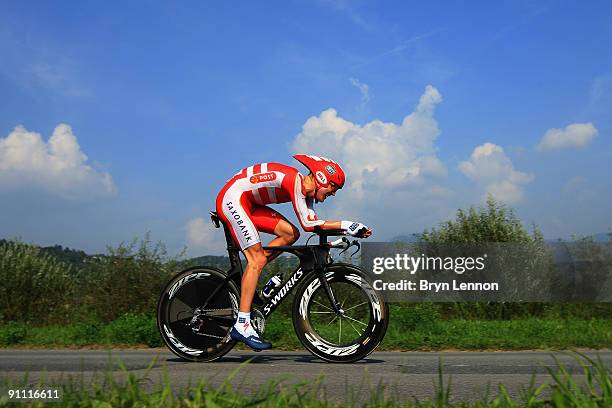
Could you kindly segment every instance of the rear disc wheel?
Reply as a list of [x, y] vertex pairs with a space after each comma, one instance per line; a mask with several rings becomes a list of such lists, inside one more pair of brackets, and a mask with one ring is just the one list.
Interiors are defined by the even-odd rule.
[[[229, 281], [223, 284], [226, 276], [222, 271], [205, 267], [198, 267], [183, 271], [173, 278], [162, 292], [158, 305], [157, 324], [162, 338], [169, 349], [178, 356], [186, 360], [204, 362], [212, 361], [220, 358], [232, 349], [235, 344], [230, 338], [229, 333], [236, 320], [239, 304], [239, 293], [233, 282]], [[220, 285], [224, 286], [204, 305], [206, 300]]]

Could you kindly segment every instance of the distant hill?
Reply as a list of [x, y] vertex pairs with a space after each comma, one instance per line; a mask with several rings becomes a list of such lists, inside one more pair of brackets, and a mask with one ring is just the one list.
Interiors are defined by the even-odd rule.
[[[185, 267], [202, 265], [200, 266], [213, 266], [225, 270], [230, 267], [229, 256], [219, 256], [207, 255], [188, 259], [182, 262]], [[273, 261], [274, 265], [274, 269], [282, 269], [280, 270], [294, 269], [298, 264], [298, 259], [294, 256], [280, 256]], [[246, 263], [244, 257], [240, 257], [244, 266]]]
[[[86, 264], [92, 257], [97, 256], [103, 256], [101, 255], [89, 255], [81, 250], [77, 250], [66, 247], [59, 245], [55, 245], [53, 246], [43, 247], [39, 247], [41, 251], [45, 252], [53, 256], [62, 262], [76, 266], [82, 266]], [[4, 239], [0, 239], [0, 245], [2, 245], [10, 241]]]
[[[103, 254], [88, 254], [81, 250], [74, 249], [55, 244], [54, 246], [40, 247], [42, 251], [46, 252], [55, 257], [60, 261], [73, 266], [77, 270], [81, 270], [87, 267], [87, 265], [92, 259], [107, 256]], [[212, 266], [224, 270], [228, 269], [230, 264], [228, 256], [206, 255], [183, 260], [180, 264], [180, 269], [192, 266]], [[297, 267], [298, 263], [298, 259], [293, 256], [279, 256], [272, 264], [265, 268], [270, 272], [275, 273], [291, 271]], [[415, 233], [407, 235], [399, 235], [392, 238], [390, 242], [404, 242], [411, 243], [418, 242], [420, 234]], [[611, 239], [612, 233], [599, 233], [590, 236], [596, 243], [606, 243]], [[545, 242], [552, 244], [560, 242], [572, 242], [568, 239], [546, 239]], [[4, 239], [0, 239], [0, 245], [9, 242]], [[244, 258], [242, 257], [243, 264], [245, 264]]]
[[182, 264], [185, 268], [188, 267], [201, 265], [212, 266], [224, 270], [230, 267], [229, 256], [221, 256], [207, 255], [205, 256], [196, 257], [188, 259], [182, 262]]
[[[594, 242], [601, 243], [606, 243], [612, 239], [612, 232], [610, 233], [599, 233], [591, 235], [577, 236], [577, 238], [592, 238]], [[545, 242], [550, 243], [558, 243], [559, 241], [568, 242], [574, 241], [573, 239], [563, 238], [550, 238], [545, 240]]]
[[414, 234], [406, 235], [399, 235], [392, 238], [391, 237], [391, 242], [406, 242], [410, 243], [417, 242], [419, 241], [420, 233], [412, 233]]
[[598, 242], [608, 242], [612, 237], [612, 232], [608, 232], [610, 233], [602, 233], [596, 234], [593, 236], [595, 241]]
[[[85, 269], [93, 259], [107, 256], [103, 254], [88, 254], [81, 250], [73, 249], [59, 245], [44, 247], [38, 247], [43, 251], [53, 256], [60, 261], [66, 264], [71, 265], [77, 270]], [[203, 256], [186, 259], [180, 262], [179, 269], [195, 266], [210, 266], [225, 270], [229, 268], [230, 264], [228, 256], [205, 255]], [[279, 256], [273, 263], [266, 268], [272, 270], [276, 273], [280, 271], [287, 271], [295, 269], [298, 264], [297, 258], [293, 256]], [[0, 245], [7, 244], [8, 240], [0, 239]], [[243, 265], [245, 264], [244, 256], [242, 259]]]
[[[391, 238], [390, 242], [404, 242], [411, 243], [419, 241], [420, 233], [412, 233], [414, 234], [402, 235], [398, 235]], [[611, 239], [612, 233], [600, 233], [584, 236], [593, 238], [594, 242], [603, 243], [607, 243]], [[572, 241], [572, 239], [562, 238], [548, 238], [544, 240], [547, 243], [556, 243], [560, 241], [566, 241], [564, 242]]]
[[93, 255], [89, 255], [81, 250], [77, 250], [66, 247], [59, 245], [55, 245], [53, 246], [45, 247], [41, 247], [41, 251], [48, 253], [56, 258], [63, 263], [72, 265], [78, 269], [85, 267], [92, 258], [104, 256], [100, 254]]

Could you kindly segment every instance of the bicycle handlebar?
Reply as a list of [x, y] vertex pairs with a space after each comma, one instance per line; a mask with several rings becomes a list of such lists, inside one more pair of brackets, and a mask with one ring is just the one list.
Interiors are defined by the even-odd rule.
[[318, 235], [321, 236], [343, 236], [347, 234], [345, 230], [341, 229], [323, 229], [318, 226], [316, 227], [315, 227], [313, 232]]
[[[326, 237], [335, 236], [344, 236], [348, 235], [348, 232], [342, 229], [324, 230], [319, 227], [315, 227], [314, 232], [316, 234], [321, 238], [321, 243], [324, 242]], [[368, 228], [364, 227], [360, 229], [358, 234], [353, 236], [357, 238], [364, 238], [364, 235]]]
[[[266, 246], [262, 248], [265, 250], [272, 251], [295, 252], [309, 247], [322, 246], [332, 249], [341, 249], [340, 255], [354, 245], [358, 248], [353, 254], [357, 253], [360, 249], [360, 243], [356, 240], [351, 241], [346, 237], [347, 233], [345, 230], [324, 230], [319, 227], [315, 227], [314, 233], [319, 236], [319, 244], [310, 246], [307, 244], [304, 246]], [[327, 238], [331, 236], [341, 236], [341, 238], [328, 243]]]
[[345, 237], [343, 237], [329, 243], [330, 247], [340, 247], [344, 248], [345, 246], [349, 244], [349, 242], [347, 238]]

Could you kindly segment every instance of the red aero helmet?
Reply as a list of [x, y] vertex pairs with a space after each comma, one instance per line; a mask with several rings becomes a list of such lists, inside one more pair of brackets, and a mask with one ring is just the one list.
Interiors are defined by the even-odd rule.
[[338, 163], [330, 159], [324, 157], [311, 155], [300, 154], [292, 156], [304, 165], [313, 173], [315, 181], [319, 188], [329, 186], [330, 182], [334, 183], [338, 188], [342, 188], [345, 182], [345, 173]]

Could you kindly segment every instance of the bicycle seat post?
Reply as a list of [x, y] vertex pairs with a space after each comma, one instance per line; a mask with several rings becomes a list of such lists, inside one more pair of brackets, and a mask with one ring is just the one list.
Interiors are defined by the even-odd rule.
[[327, 235], [322, 229], [319, 233], [319, 245], [323, 245], [327, 243]]

